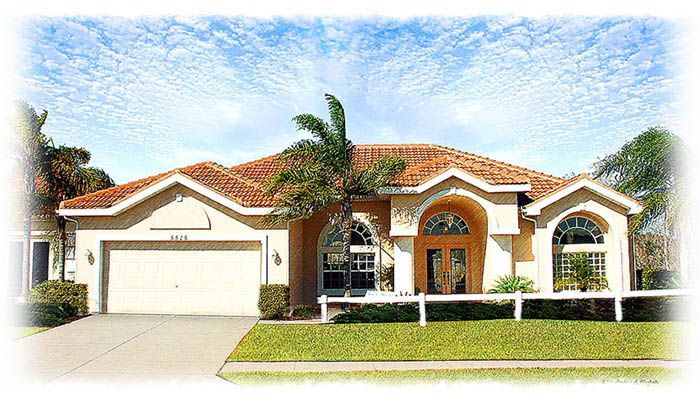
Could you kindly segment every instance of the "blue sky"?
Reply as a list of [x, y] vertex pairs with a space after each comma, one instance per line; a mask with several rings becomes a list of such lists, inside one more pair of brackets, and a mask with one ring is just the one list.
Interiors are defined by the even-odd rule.
[[681, 128], [682, 90], [678, 60], [684, 56], [679, 44], [682, 33], [674, 24], [655, 18], [587, 18], [581, 17], [526, 19], [513, 17], [435, 18], [401, 20], [381, 18], [351, 19], [261, 19], [216, 17], [125, 19], [113, 17], [69, 18], [32, 17], [23, 21], [17, 96], [50, 113], [44, 130], [58, 142], [86, 147], [93, 152], [93, 164], [104, 168], [120, 183], [208, 159], [229, 166], [277, 152], [306, 134], [295, 131], [290, 119], [298, 113], [309, 112], [326, 117], [324, 92], [336, 94], [345, 105], [350, 138], [356, 143], [437, 143], [555, 174], [587, 171], [597, 158], [612, 151], [650, 125], [664, 125], [676, 131]]

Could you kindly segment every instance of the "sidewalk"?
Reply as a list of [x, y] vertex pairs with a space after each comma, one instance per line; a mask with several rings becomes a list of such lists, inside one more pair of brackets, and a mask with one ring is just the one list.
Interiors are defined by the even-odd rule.
[[405, 361], [353, 362], [228, 362], [221, 368], [220, 373], [235, 372], [319, 372], [342, 371], [386, 371], [431, 370], [489, 369], [512, 368], [593, 368], [616, 367], [654, 367], [677, 368], [689, 368], [695, 364], [690, 361], [666, 360], [471, 360], [469, 361]]

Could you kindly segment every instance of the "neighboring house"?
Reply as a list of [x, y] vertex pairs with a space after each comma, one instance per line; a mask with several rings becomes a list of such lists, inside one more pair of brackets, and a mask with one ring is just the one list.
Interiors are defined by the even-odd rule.
[[[30, 287], [33, 287], [46, 280], [59, 278], [58, 268], [53, 268], [54, 254], [50, 244], [50, 238], [56, 229], [56, 221], [54, 215], [35, 215], [32, 221], [32, 229], [30, 241], [30, 262], [29, 271]], [[22, 262], [23, 252], [23, 225], [22, 216], [14, 211], [9, 230], [6, 234], [6, 240], [8, 248], [7, 271], [7, 294], [11, 297], [16, 297], [20, 295], [21, 289]], [[73, 223], [67, 223], [66, 269], [66, 280], [73, 280], [76, 265], [75, 256], [75, 238], [74, 227]], [[10, 175], [16, 180], [15, 186], [20, 187], [21, 183], [18, 175], [14, 173]], [[15, 198], [20, 201], [20, 195], [15, 192]]]
[[[551, 292], [556, 275], [568, 273], [565, 253], [586, 251], [597, 272], [606, 277], [612, 290], [631, 288], [631, 272], [627, 231], [628, 217], [642, 210], [639, 203], [584, 175], [567, 180], [441, 146], [422, 144], [356, 146], [355, 161], [361, 164], [388, 154], [401, 156], [407, 163], [406, 171], [373, 199], [359, 199], [354, 202], [355, 223], [351, 242], [353, 295], [363, 295], [366, 291], [390, 288], [397, 292], [456, 293], [486, 292], [500, 275], [515, 274], [532, 278], [538, 291]], [[96, 312], [256, 315], [260, 283], [289, 284], [292, 304], [315, 303], [318, 294], [341, 295], [343, 287], [340, 238], [336, 227], [329, 223], [329, 212], [279, 226], [267, 226], [263, 217], [272, 210], [273, 198], [263, 191], [262, 185], [280, 166], [275, 155], [229, 168], [210, 162], [195, 164], [63, 202], [59, 214], [77, 219], [75, 281], [89, 284], [90, 308]]]

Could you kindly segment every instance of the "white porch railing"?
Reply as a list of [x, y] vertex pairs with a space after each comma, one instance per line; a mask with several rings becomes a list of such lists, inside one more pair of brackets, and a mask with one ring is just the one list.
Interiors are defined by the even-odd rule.
[[361, 297], [329, 297], [325, 295], [319, 297], [318, 302], [321, 306], [321, 319], [323, 323], [328, 322], [328, 304], [333, 303], [366, 304], [406, 303], [416, 302], [419, 306], [419, 326], [427, 326], [425, 302], [441, 303], [446, 302], [484, 301], [494, 301], [511, 300], [515, 301], [514, 314], [514, 319], [518, 321], [522, 319], [522, 303], [527, 300], [536, 300], [549, 299], [553, 300], [576, 299], [615, 299], [615, 313], [616, 321], [623, 321], [622, 298], [647, 297], [685, 296], [695, 295], [694, 290], [688, 289], [669, 289], [666, 290], [624, 291], [578, 292], [568, 291], [549, 293], [524, 293], [520, 292], [491, 294], [462, 294], [440, 295], [426, 295], [422, 293], [415, 295], [376, 295]]

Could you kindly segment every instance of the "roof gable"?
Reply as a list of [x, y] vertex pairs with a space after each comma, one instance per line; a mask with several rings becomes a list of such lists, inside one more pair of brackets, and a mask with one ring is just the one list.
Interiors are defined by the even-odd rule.
[[529, 216], [536, 216], [540, 214], [544, 208], [577, 191], [585, 188], [601, 196], [606, 199], [627, 209], [627, 215], [639, 214], [642, 210], [642, 206], [640, 202], [613, 189], [593, 179], [587, 174], [582, 174], [565, 181], [545, 194], [541, 196], [533, 202], [523, 207], [525, 214]]

